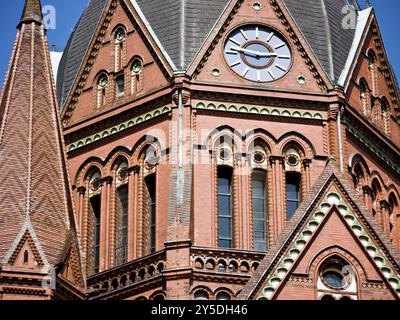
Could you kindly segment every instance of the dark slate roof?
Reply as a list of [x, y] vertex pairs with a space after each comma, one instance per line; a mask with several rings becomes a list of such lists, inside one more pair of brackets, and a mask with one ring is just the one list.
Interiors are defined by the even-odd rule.
[[[156, 35], [174, 63], [177, 69], [182, 70], [186, 69], [193, 59], [227, 5], [231, 0], [136, 0], [143, 13]], [[344, 67], [354, 38], [355, 29], [343, 30], [342, 21], [346, 16], [342, 12], [343, 6], [353, 3], [358, 7], [355, 0], [283, 0], [288, 9], [315, 53], [325, 71], [335, 84], [337, 82]], [[77, 25], [68, 43], [59, 67], [57, 88], [61, 107], [67, 97], [104, 8], [105, 0], [90, 0], [89, 4]]]
[[87, 51], [106, 4], [107, 0], [90, 0], [88, 5], [79, 20], [72, 33], [64, 51], [59, 67], [57, 77], [57, 89], [59, 105], [62, 107], [67, 97]]
[[223, 13], [224, 9], [230, 1], [226, 0], [155, 0], [151, 1], [147, 0], [137, 0], [137, 2], [152, 27], [154, 31], [173, 61], [177, 69], [185, 69], [191, 62], [219, 17]]
[[341, 12], [345, 6], [352, 2], [358, 10], [358, 6], [356, 2], [345, 0], [283, 0], [303, 34], [318, 58], [323, 68], [334, 83], [337, 83], [347, 60], [353, 41], [355, 33], [355, 28], [343, 29], [342, 22], [347, 15]]

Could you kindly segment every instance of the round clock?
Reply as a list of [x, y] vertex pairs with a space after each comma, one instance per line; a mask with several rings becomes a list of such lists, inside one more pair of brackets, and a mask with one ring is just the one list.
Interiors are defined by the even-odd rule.
[[284, 37], [274, 30], [263, 25], [247, 25], [238, 28], [231, 32], [226, 39], [224, 49], [225, 59], [232, 70], [242, 77], [248, 80], [258, 82], [270, 82], [278, 79], [284, 76], [288, 71], [292, 62], [292, 56], [290, 48]]

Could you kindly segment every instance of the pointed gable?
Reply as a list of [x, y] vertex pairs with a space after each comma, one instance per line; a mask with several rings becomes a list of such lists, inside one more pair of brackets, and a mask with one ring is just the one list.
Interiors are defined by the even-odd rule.
[[241, 298], [258, 299], [288, 299], [293, 296], [296, 285], [288, 282], [296, 282], [304, 288], [304, 298], [315, 299], [320, 277], [316, 266], [330, 256], [341, 256], [354, 268], [357, 275], [358, 287], [362, 288], [361, 299], [369, 298], [368, 293], [369, 287], [378, 288], [382, 294], [397, 300], [400, 296], [400, 277], [399, 256], [381, 228], [362, 203], [359, 196], [351, 186], [351, 181], [339, 172], [334, 161], [331, 161], [278, 240], [265, 257], [258, 270], [243, 290]]
[[[70, 92], [66, 97], [65, 106], [61, 117], [64, 125], [81, 120], [104, 111], [104, 108], [99, 107], [97, 90], [99, 77], [103, 74], [107, 76], [107, 87], [102, 106], [115, 107], [136, 100], [142, 95], [155, 92], [170, 85], [169, 81], [173, 74], [173, 63], [154, 34], [150, 26], [140, 11], [140, 8], [129, 1], [114, 1], [109, 2], [105, 7], [103, 14], [96, 28], [86, 51], [82, 58], [82, 62], [76, 73], [76, 77], [71, 85]], [[140, 59], [142, 68], [138, 81], [135, 85], [135, 76], [132, 70], [134, 59]], [[117, 48], [116, 32], [122, 28], [126, 33], [122, 51]], [[124, 92], [122, 98], [118, 96], [116, 86], [118, 76], [124, 78], [123, 88]]]
[[[260, 8], [254, 8], [254, 1], [248, 0], [236, 0], [229, 3], [215, 27], [206, 40], [188, 69], [188, 73], [197, 81], [202, 82], [225, 83], [230, 85], [251, 86], [291, 90], [302, 90], [320, 92], [332, 87], [332, 83], [323, 67], [304, 36], [301, 30], [292, 17], [288, 8], [283, 1], [263, 2]], [[278, 39], [283, 38], [289, 45], [292, 57], [292, 61], [284, 76], [271, 82], [248, 81], [231, 69], [235, 64], [230, 67], [225, 59], [226, 53], [224, 45], [229, 35], [233, 31], [244, 25], [262, 25], [280, 34]], [[299, 77], [305, 78], [305, 82], [298, 83]], [[213, 70], [219, 70], [216, 75]]]
[[47, 40], [41, 18], [41, 5], [39, 0], [27, 0], [23, 16], [18, 28], [17, 38], [0, 103], [1, 122], [0, 127], [0, 181], [2, 185], [0, 192], [0, 260], [2, 264], [11, 264], [20, 259], [21, 248], [33, 253], [37, 263], [47, 267], [59, 264], [66, 239], [71, 232], [76, 238], [73, 208], [65, 154], [51, 69]]

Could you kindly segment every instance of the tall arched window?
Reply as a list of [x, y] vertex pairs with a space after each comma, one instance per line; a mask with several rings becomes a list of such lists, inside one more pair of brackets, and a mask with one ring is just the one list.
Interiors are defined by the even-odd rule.
[[286, 147], [285, 156], [285, 179], [286, 183], [285, 187], [286, 205], [286, 218], [288, 222], [291, 219], [298, 208], [301, 202], [302, 181], [302, 177], [304, 169], [302, 162], [302, 158], [304, 155], [303, 151], [300, 148], [296, 143], [291, 143]]
[[98, 170], [94, 170], [90, 176], [89, 183], [89, 220], [90, 232], [89, 239], [92, 239], [91, 248], [87, 249], [92, 252], [91, 256], [92, 264], [92, 268], [91, 273], [98, 273], [100, 269], [100, 256], [101, 234], [101, 175]]
[[377, 59], [375, 53], [372, 49], [369, 49], [367, 55], [368, 63], [370, 71], [371, 77], [372, 89], [372, 93], [373, 95], [377, 95]]
[[147, 203], [148, 209], [149, 237], [150, 253], [154, 253], [156, 250], [156, 178], [154, 174], [146, 177], [147, 197], [148, 201]]
[[389, 211], [390, 231], [390, 236], [391, 240], [397, 248], [398, 246], [399, 248], [400, 241], [398, 231], [399, 218], [398, 216], [400, 212], [399, 211], [399, 204], [397, 199], [393, 192], [391, 193], [389, 197]]
[[101, 108], [102, 107], [107, 103], [107, 89], [109, 81], [108, 79], [108, 75], [104, 73], [103, 73], [99, 76], [97, 84], [97, 108]]
[[125, 83], [124, 74], [120, 74], [122, 75], [117, 76], [115, 80], [116, 88], [116, 98], [118, 99], [124, 97], [125, 91]]
[[266, 173], [263, 171], [256, 170], [258, 171], [254, 171], [252, 178], [252, 190], [253, 224], [253, 234], [254, 250], [265, 251], [267, 250], [267, 244], [268, 240], [267, 235], [267, 210], [266, 187]]
[[232, 200], [232, 169], [227, 167], [218, 167], [218, 189], [217, 193], [218, 201], [218, 243], [219, 247], [226, 248], [232, 248], [233, 244], [233, 224], [232, 217], [233, 219]]
[[371, 96], [369, 88], [367, 83], [365, 79], [363, 78], [361, 78], [359, 83], [360, 97], [362, 112], [365, 116], [369, 116], [371, 111], [370, 109], [371, 107]]
[[300, 194], [301, 182], [301, 177], [300, 173], [296, 172], [287, 172], [286, 175], [286, 198], [287, 216], [287, 220], [291, 219], [298, 208], [300, 204], [301, 200]]
[[136, 95], [141, 92], [143, 84], [143, 64], [142, 59], [137, 57], [133, 61], [131, 67], [131, 95]]
[[123, 67], [124, 52], [125, 46], [126, 32], [124, 28], [120, 27], [116, 30], [115, 35], [115, 71], [120, 71]]
[[116, 265], [120, 265], [127, 262], [128, 236], [128, 183], [128, 175], [127, 168], [128, 170], [128, 165], [126, 161], [122, 161], [119, 165], [116, 171], [116, 189], [117, 201], [116, 205], [117, 209], [116, 218], [116, 228], [115, 261]]
[[380, 209], [379, 196], [382, 190], [382, 189], [377, 179], [374, 179], [372, 183], [372, 195], [373, 215], [378, 217], [377, 218], [378, 222], [382, 223], [380, 215], [377, 216], [378, 213], [380, 213]]
[[390, 134], [390, 108], [388, 100], [384, 97], [382, 98], [381, 99], [381, 122], [382, 122], [381, 126], [385, 134]]

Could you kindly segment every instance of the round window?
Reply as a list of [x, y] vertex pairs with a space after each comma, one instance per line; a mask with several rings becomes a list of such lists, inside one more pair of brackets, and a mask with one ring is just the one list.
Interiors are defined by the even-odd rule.
[[99, 81], [98, 83], [101, 88], [105, 88], [108, 84], [108, 79], [107, 75], [104, 74], [100, 76]]
[[125, 31], [123, 29], [119, 29], [116, 34], [116, 40], [119, 42], [125, 41], [124, 40], [126, 36]]
[[135, 74], [139, 74], [141, 72], [142, 68], [142, 61], [139, 59], [135, 59], [132, 64], [132, 72]]
[[293, 167], [297, 166], [298, 164], [299, 166], [300, 160], [300, 159], [298, 155], [294, 154], [291, 154], [287, 156], [287, 161], [288, 165], [292, 166]]
[[260, 164], [264, 162], [266, 158], [265, 154], [264, 153], [260, 151], [256, 151], [253, 155], [253, 161], [256, 163]]
[[220, 148], [219, 154], [219, 158], [224, 161], [228, 161], [230, 158], [231, 160], [232, 154], [231, 150], [230, 150], [226, 148], [222, 148], [221, 150]]
[[342, 289], [345, 285], [345, 279], [343, 275], [337, 271], [335, 270], [327, 270], [322, 276], [325, 283], [327, 285], [332, 288], [337, 289]]

